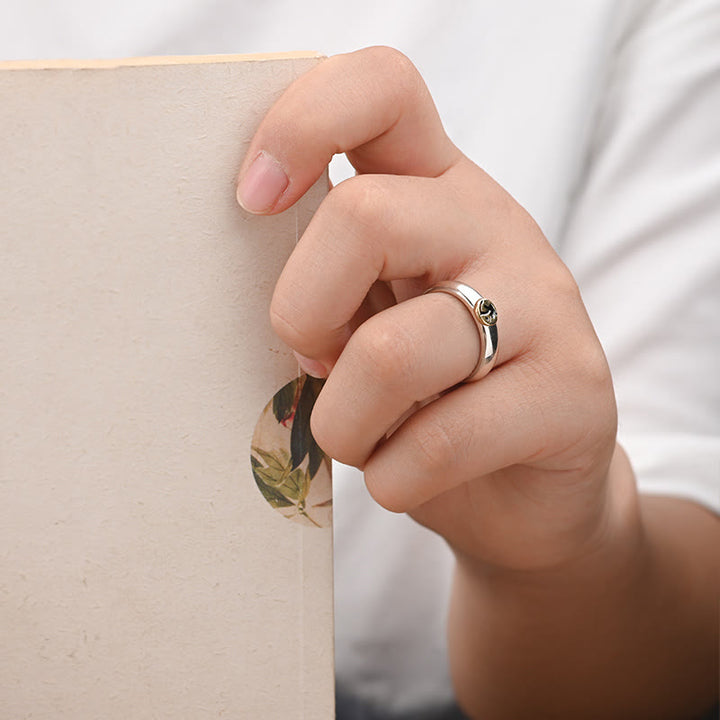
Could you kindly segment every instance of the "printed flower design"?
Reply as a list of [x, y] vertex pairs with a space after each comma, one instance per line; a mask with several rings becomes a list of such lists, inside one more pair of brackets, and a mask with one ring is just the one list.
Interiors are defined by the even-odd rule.
[[254, 479], [261, 493], [269, 504], [285, 516], [306, 525], [321, 527], [330, 527], [332, 510], [331, 459], [319, 448], [310, 430], [310, 414], [324, 381], [302, 374], [279, 390], [262, 412], [254, 431], [251, 450], [251, 462]]

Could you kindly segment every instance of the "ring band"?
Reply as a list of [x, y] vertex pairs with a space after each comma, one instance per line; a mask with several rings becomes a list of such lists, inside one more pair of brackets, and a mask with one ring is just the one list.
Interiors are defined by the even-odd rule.
[[469, 382], [478, 380], [488, 374], [493, 367], [497, 357], [498, 337], [497, 324], [498, 314], [494, 304], [471, 287], [463, 283], [455, 281], [442, 281], [427, 289], [424, 293], [442, 292], [457, 298], [469, 311], [476, 325], [480, 342], [480, 350], [478, 360], [474, 368], [463, 382]]

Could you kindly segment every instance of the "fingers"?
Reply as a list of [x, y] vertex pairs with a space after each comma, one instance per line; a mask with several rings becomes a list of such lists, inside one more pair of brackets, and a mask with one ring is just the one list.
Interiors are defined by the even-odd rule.
[[421, 78], [410, 61], [398, 51], [379, 47], [330, 58], [295, 82], [272, 108], [261, 124], [252, 142], [240, 171], [237, 200], [249, 211], [258, 213], [279, 212], [291, 206], [320, 176], [333, 154], [346, 151], [350, 160], [360, 173], [385, 173], [435, 177], [447, 170], [461, 155], [445, 134], [431, 97]]
[[440, 278], [453, 276], [482, 245], [482, 231], [473, 217], [459, 208], [448, 188], [435, 180], [394, 176], [358, 176], [335, 187], [314, 217], [286, 265], [276, 286], [270, 310], [273, 327], [283, 340], [301, 354], [319, 361], [331, 368], [351, 334], [351, 324], [371, 288], [378, 280], [387, 281], [410, 278], [419, 278], [415, 295]]
[[449, 307], [441, 296], [430, 295], [410, 299], [372, 317], [353, 334], [329, 377], [315, 406], [312, 421], [313, 434], [323, 448], [345, 463], [362, 467], [379, 442], [415, 405], [443, 391], [467, 377], [476, 362], [480, 348], [478, 334], [470, 315], [460, 304]]
[[513, 367], [496, 369], [478, 383], [461, 386], [420, 410], [402, 425], [386, 444], [378, 448], [365, 467], [365, 480], [372, 495], [382, 506], [395, 511], [408, 511], [459, 485], [520, 461], [536, 448], [534, 433], [527, 433], [528, 424], [540, 426], [540, 418], [529, 393], [523, 398], [516, 386], [510, 397], [507, 392], [509, 375], [514, 375]]
[[[581, 316], [562, 329], [548, 327], [546, 339], [538, 357], [525, 356], [497, 368], [478, 382], [461, 385], [421, 409], [404, 422], [388, 440], [374, 449], [363, 468], [367, 485], [376, 502], [394, 511], [411, 511], [455, 488], [508, 467], [531, 464], [538, 473], [554, 473], [556, 486], [566, 493], [578, 493], [576, 478], [587, 474], [581, 467], [597, 449], [593, 429], [615, 419], [614, 399], [605, 357], [598, 343], [589, 342], [593, 334], [586, 318]], [[520, 491], [520, 502], [542, 497], [547, 488], [529, 486]]]
[[[485, 249], [494, 242], [495, 224], [483, 213], [479, 219], [458, 202], [456, 187], [445, 178], [430, 179], [393, 176], [359, 176], [333, 189], [305, 232], [278, 281], [271, 307], [272, 325], [283, 340], [301, 355], [320, 363], [328, 380], [315, 406], [312, 428], [317, 440], [328, 453], [342, 462], [363, 467], [382, 439], [415, 405], [461, 382], [475, 366], [480, 348], [478, 331], [466, 306], [448, 294], [417, 295], [440, 279], [459, 278], [492, 299], [498, 308], [500, 341], [497, 366], [521, 353], [537, 321], [526, 309], [543, 305], [540, 299], [553, 290], [552, 272], [543, 272], [537, 253], [528, 260], [520, 250], [515, 258], [504, 253], [500, 261], [485, 256]], [[404, 302], [383, 309], [356, 328], [355, 322], [371, 289], [380, 287], [378, 281], [392, 282]], [[520, 295], [516, 275], [529, 277], [528, 261], [543, 280], [537, 285], [527, 284]], [[476, 188], [492, 196], [497, 187], [479, 170], [472, 179]], [[518, 221], [505, 221], [508, 236], [520, 238], [527, 230], [522, 212]]]
[[[602, 399], [613, 398], [606, 361], [586, 315], [568, 310], [578, 303], [577, 288], [565, 272], [560, 281], [543, 274], [540, 290], [531, 288], [518, 300], [515, 292], [499, 292], [499, 341], [511, 362], [501, 363], [481, 381], [455, 387], [473, 368], [479, 353], [478, 331], [467, 309], [454, 298], [440, 294], [421, 295], [386, 309], [369, 319], [352, 335], [329, 376], [312, 415], [312, 431], [321, 446], [337, 460], [363, 468], [370, 493], [382, 505], [394, 511], [410, 511], [460, 485], [510, 466], [529, 462], [552, 470], [552, 453], [562, 452], [566, 464], [592, 447], [592, 435], [586, 431], [598, 424], [597, 417], [611, 416]], [[471, 273], [466, 279], [477, 288], [493, 278]], [[517, 352], [525, 337], [535, 336], [533, 351]], [[416, 404], [453, 388], [412, 414]], [[548, 303], [557, 303], [559, 309], [549, 318]], [[510, 276], [500, 276], [499, 288], [511, 282]], [[528, 315], [521, 311], [527, 302]]]
[[411, 511], [445, 492], [475, 479], [489, 475], [503, 468], [523, 462], [541, 447], [545, 435], [542, 405], [538, 403], [537, 392], [518, 387], [517, 374], [511, 365], [495, 370], [478, 383], [463, 385], [421, 409], [400, 426], [390, 439], [372, 454], [364, 468], [366, 485], [374, 499], [388, 509], [398, 512]]

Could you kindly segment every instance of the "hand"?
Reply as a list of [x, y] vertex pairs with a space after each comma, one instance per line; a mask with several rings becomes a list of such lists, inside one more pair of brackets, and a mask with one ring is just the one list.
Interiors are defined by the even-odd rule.
[[[311, 373], [328, 376], [312, 415], [312, 430], [320, 445], [336, 459], [362, 468], [372, 497], [391, 511], [405, 511], [446, 538], [458, 557], [449, 622], [450, 667], [459, 699], [467, 713], [485, 718], [517, 718], [531, 707], [551, 717], [674, 717], [711, 699], [717, 658], [712, 629], [717, 627], [715, 568], [718, 524], [703, 508], [666, 498], [638, 500], [631, 465], [616, 444], [616, 411], [610, 373], [573, 278], [523, 208], [451, 143], [444, 133], [428, 91], [410, 62], [394, 50], [375, 48], [327, 60], [293, 84], [263, 120], [241, 169], [238, 197], [251, 212], [276, 213], [289, 208], [320, 175], [333, 154], [345, 151], [359, 175], [330, 190], [278, 280], [271, 308], [272, 324]], [[465, 307], [452, 296], [422, 293], [441, 280], [460, 280], [492, 300], [498, 308], [499, 351], [496, 367], [479, 382], [461, 384], [476, 364], [479, 348], [478, 332]]]
[[[369, 490], [378, 503], [395, 512], [405, 511], [446, 538], [455, 549], [486, 562], [514, 568], [554, 566], [589, 550], [607, 524], [607, 474], [615, 448], [616, 414], [610, 373], [572, 277], [524, 209], [454, 146], [444, 132], [427, 89], [411, 63], [395, 50], [375, 48], [329, 59], [293, 84], [267, 115], [252, 142], [241, 172], [239, 196], [250, 210], [274, 214], [290, 207], [319, 176], [334, 153], [345, 152], [359, 174], [331, 189], [279, 278], [271, 308], [273, 327], [314, 373], [328, 377], [313, 413], [312, 430], [319, 444], [334, 458], [363, 469]], [[468, 312], [456, 298], [443, 294], [422, 295], [425, 289], [446, 278], [464, 281], [495, 302], [498, 309], [499, 350], [496, 368], [482, 380], [457, 386], [475, 366], [479, 350], [478, 333]], [[381, 285], [394, 303], [371, 315], [367, 308]]]

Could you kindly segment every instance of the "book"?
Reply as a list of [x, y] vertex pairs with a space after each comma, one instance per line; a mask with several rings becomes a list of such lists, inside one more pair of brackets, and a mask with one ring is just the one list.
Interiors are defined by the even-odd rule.
[[320, 383], [299, 374], [295, 359], [270, 328], [268, 309], [276, 278], [328, 187], [324, 176], [296, 206], [275, 217], [254, 217], [235, 203], [236, 176], [252, 135], [267, 110], [293, 80], [322, 60], [317, 54], [1, 63], [0, 77], [0, 435], [0, 717], [41, 719], [246, 718], [333, 718], [332, 545], [330, 463], [309, 434], [309, 413]]

